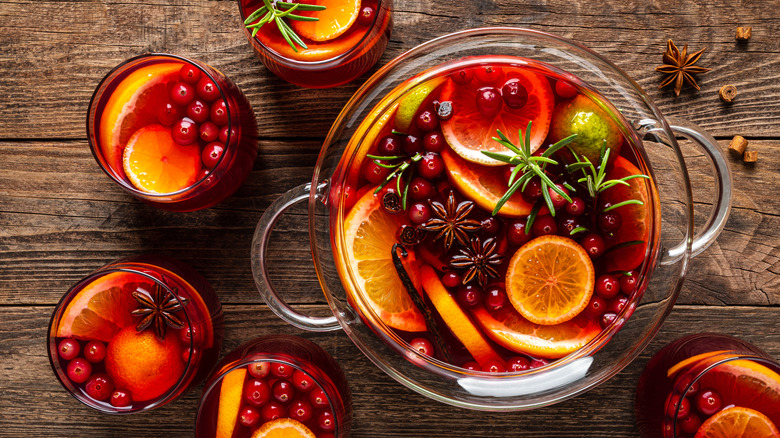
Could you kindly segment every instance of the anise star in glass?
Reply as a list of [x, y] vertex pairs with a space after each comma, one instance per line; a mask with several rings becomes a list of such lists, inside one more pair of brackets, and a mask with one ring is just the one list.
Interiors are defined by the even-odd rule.
[[470, 241], [470, 245], [464, 248], [459, 248], [459, 254], [454, 255], [450, 261], [450, 265], [454, 268], [467, 270], [463, 276], [462, 283], [465, 285], [477, 277], [480, 286], [485, 286], [489, 278], [498, 278], [498, 273], [494, 265], [499, 265], [503, 262], [504, 257], [496, 252], [497, 248], [497, 241], [493, 238], [489, 238], [482, 243], [478, 237], [473, 237]]
[[466, 201], [456, 204], [454, 193], [450, 190], [446, 205], [436, 201], [429, 201], [433, 213], [436, 217], [430, 219], [421, 226], [422, 230], [438, 232], [433, 240], [435, 241], [443, 238], [446, 249], [449, 250], [456, 239], [462, 246], [467, 246], [469, 241], [467, 233], [474, 232], [481, 228], [481, 222], [466, 218], [474, 207], [474, 203], [470, 201]]
[[706, 49], [702, 49], [689, 55], [687, 52], [687, 43], [681, 52], [671, 39], [667, 42], [667, 49], [663, 55], [663, 59], [664, 65], [656, 67], [656, 71], [670, 75], [660, 84], [659, 89], [674, 83], [674, 91], [678, 97], [683, 86], [684, 82], [689, 84], [698, 90], [701, 90], [692, 74], [704, 73], [710, 70], [710, 69], [694, 65], [698, 60]]
[[185, 298], [178, 299], [169, 291], [159, 284], [154, 284], [151, 295], [147, 295], [136, 290], [132, 294], [133, 298], [138, 302], [139, 307], [131, 312], [134, 315], [143, 317], [136, 327], [136, 331], [140, 333], [154, 324], [155, 334], [160, 341], [164, 340], [167, 328], [169, 326], [175, 329], [182, 329], [186, 323], [174, 314], [182, 310], [182, 305], [186, 303]]

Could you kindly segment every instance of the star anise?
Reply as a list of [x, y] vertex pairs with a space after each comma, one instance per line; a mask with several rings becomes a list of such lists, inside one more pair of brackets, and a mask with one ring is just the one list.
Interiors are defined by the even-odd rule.
[[140, 333], [154, 324], [155, 334], [160, 341], [164, 340], [166, 332], [168, 326], [177, 329], [183, 328], [185, 323], [174, 314], [182, 310], [182, 305], [186, 303], [186, 299], [181, 298], [177, 299], [172, 293], [159, 284], [155, 284], [152, 290], [151, 296], [143, 293], [137, 290], [132, 293], [133, 298], [139, 303], [139, 307], [131, 312], [134, 315], [143, 317], [136, 327], [136, 331]]
[[502, 263], [505, 258], [500, 254], [496, 253], [497, 245], [495, 238], [488, 238], [483, 244], [477, 236], [470, 239], [470, 245], [464, 248], [459, 248], [459, 254], [454, 255], [450, 261], [450, 265], [454, 268], [463, 269], [467, 269], [462, 281], [464, 285], [477, 278], [480, 285], [484, 287], [489, 278], [498, 278], [498, 271], [491, 265], [498, 265]]
[[481, 222], [466, 218], [474, 207], [474, 203], [470, 201], [464, 201], [456, 205], [456, 201], [453, 191], [450, 190], [446, 205], [436, 201], [429, 201], [433, 213], [436, 217], [430, 219], [421, 225], [421, 229], [428, 231], [438, 231], [434, 241], [444, 238], [444, 244], [448, 251], [456, 239], [463, 246], [468, 246], [468, 237], [467, 232], [473, 232], [481, 229]]
[[660, 84], [659, 89], [674, 83], [674, 90], [678, 97], [685, 81], [698, 90], [701, 90], [692, 74], [705, 73], [711, 69], [693, 65], [698, 61], [702, 54], [707, 49], [702, 49], [689, 55], [687, 52], [687, 43], [681, 52], [671, 39], [667, 42], [667, 49], [663, 56], [664, 65], [656, 67], [656, 71], [670, 75]]

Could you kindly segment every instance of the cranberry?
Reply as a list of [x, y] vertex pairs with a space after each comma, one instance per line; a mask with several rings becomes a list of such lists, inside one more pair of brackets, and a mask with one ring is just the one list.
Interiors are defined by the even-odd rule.
[[271, 401], [266, 404], [261, 408], [260, 413], [263, 420], [265, 422], [271, 421], [280, 418], [286, 414], [286, 410], [279, 402]]
[[381, 139], [377, 147], [378, 155], [385, 156], [396, 156], [401, 155], [402, 151], [402, 146], [400, 141], [397, 137], [393, 135], [389, 135]]
[[[686, 393], [686, 396], [693, 396], [699, 391], [700, 387], [700, 383], [697, 381], [688, 384], [688, 389]], [[691, 376], [691, 378], [689, 380], [693, 378]]]
[[270, 399], [271, 393], [271, 389], [269, 385], [265, 380], [259, 379], [251, 379], [246, 382], [243, 389], [244, 399], [250, 404], [258, 407], [263, 405]]
[[507, 301], [507, 297], [504, 289], [498, 286], [490, 286], [485, 292], [485, 303], [488, 308], [494, 311], [498, 311], [504, 308]]
[[572, 84], [561, 80], [557, 80], [555, 86], [555, 91], [558, 96], [565, 99], [569, 99], [577, 95], [578, 91]]
[[445, 139], [443, 135], [440, 131], [433, 131], [426, 134], [423, 138], [423, 143], [425, 150], [438, 153], [442, 151], [446, 145]]
[[313, 406], [321, 408], [321, 407], [325, 407], [329, 406], [329, 401], [327, 396], [325, 392], [321, 388], [317, 387], [309, 393], [309, 400]]
[[616, 231], [621, 226], [622, 222], [621, 216], [617, 213], [613, 211], [609, 211], [611, 212], [601, 213], [598, 218], [599, 228], [603, 231], [608, 233]]
[[603, 330], [609, 326], [616, 320], [617, 316], [617, 314], [610, 312], [606, 313], [604, 313], [601, 318], [600, 324]]
[[420, 176], [429, 180], [433, 180], [441, 176], [445, 169], [444, 163], [440, 155], [433, 152], [430, 152], [425, 154], [418, 164], [417, 168]]
[[206, 121], [200, 125], [199, 130], [199, 138], [204, 142], [209, 143], [217, 140], [219, 133], [219, 127], [211, 121]]
[[293, 374], [293, 385], [299, 390], [303, 392], [307, 392], [311, 390], [314, 386], [314, 382], [312, 378], [307, 374], [299, 370], [295, 370]]
[[540, 179], [537, 177], [532, 177], [528, 182], [525, 188], [522, 193], [522, 196], [525, 201], [529, 203], [533, 203], [542, 197], [542, 187]]
[[461, 368], [472, 371], [481, 371], [481, 368], [477, 362], [473, 361], [471, 361], [464, 363], [461, 367]]
[[100, 373], [99, 374], [95, 374], [90, 377], [85, 386], [86, 393], [92, 398], [99, 401], [107, 401], [111, 397], [113, 390], [113, 384], [110, 379], [106, 374]]
[[501, 89], [501, 94], [504, 102], [508, 107], [516, 109], [525, 106], [528, 100], [528, 91], [520, 83], [519, 79], [511, 79], [506, 82]]
[[199, 329], [194, 326], [187, 326], [179, 332], [179, 337], [181, 342], [187, 346], [191, 344], [199, 345], [201, 338]]
[[501, 226], [501, 222], [497, 217], [489, 216], [484, 219], [480, 221], [481, 227], [480, 229], [483, 235], [490, 236], [495, 236], [499, 231]]
[[181, 145], [190, 145], [195, 141], [198, 135], [198, 127], [193, 120], [185, 117], [175, 123], [172, 127], [172, 136], [174, 140], [177, 143]]
[[229, 113], [228, 108], [224, 100], [220, 100], [211, 107], [209, 116], [212, 122], [219, 126], [226, 126], [229, 121]]
[[585, 210], [585, 203], [581, 198], [577, 197], [572, 197], [572, 203], [567, 203], [566, 208], [566, 212], [574, 216], [579, 216], [583, 214]]
[[131, 402], [131, 398], [127, 392], [122, 390], [115, 390], [112, 394], [110, 400], [111, 405], [115, 407], [125, 407], [130, 406]]
[[423, 338], [416, 338], [411, 340], [410, 344], [414, 350], [418, 351], [420, 354], [424, 355], [433, 356], [434, 350], [433, 344], [427, 339]]
[[526, 233], [526, 220], [516, 220], [509, 223], [507, 227], [507, 238], [510, 243], [517, 246], [520, 246], [526, 243], [530, 239], [530, 235]]
[[605, 243], [602, 237], [597, 234], [593, 233], [588, 233], [580, 243], [592, 259], [600, 256], [604, 253], [605, 249]]
[[454, 288], [460, 285], [461, 279], [458, 273], [453, 271], [449, 271], [444, 273], [441, 280], [444, 286], [450, 288]]
[[213, 169], [217, 164], [220, 160], [224, 152], [224, 144], [217, 142], [212, 142], [207, 145], [202, 151], [201, 157], [204, 167], [209, 169]]
[[531, 361], [530, 366], [531, 369], [538, 368], [548, 365], [549, 363], [547, 360], [539, 358], [535, 358]]
[[423, 178], [419, 177], [413, 177], [410, 183], [409, 188], [408, 195], [412, 200], [417, 201], [421, 201], [429, 198], [434, 192], [434, 188], [432, 184], [427, 180]]
[[320, 412], [317, 418], [317, 424], [320, 429], [324, 431], [331, 431], [335, 429], [335, 420], [332, 413], [328, 410], [324, 410]]
[[64, 360], [69, 361], [75, 358], [79, 355], [81, 348], [79, 342], [75, 340], [70, 338], [66, 338], [61, 341], [58, 345], [58, 353], [60, 357]]
[[415, 119], [415, 124], [421, 131], [428, 132], [435, 130], [438, 126], [438, 117], [433, 111], [429, 110], [425, 110], [419, 113]]
[[264, 378], [270, 373], [270, 362], [254, 362], [247, 366], [248, 371], [251, 376], [259, 379]]
[[552, 216], [548, 215], [540, 215], [542, 216], [537, 216], [532, 225], [532, 232], [536, 237], [540, 236], [554, 234], [558, 233], [558, 228], [557, 224], [555, 220]]
[[202, 77], [199, 81], [196, 87], [197, 94], [208, 103], [212, 102], [217, 99], [220, 95], [220, 91], [216, 85], [212, 80], [207, 77]]
[[[565, 197], [556, 192], [551, 186], [548, 190], [552, 204], [555, 209], [559, 209], [568, 203]], [[556, 187], [560, 189], [564, 193], [568, 196], [568, 190], [560, 184], [556, 184]]]
[[169, 102], [167, 102], [159, 108], [157, 114], [157, 118], [160, 123], [165, 126], [170, 126], [182, 117], [182, 113], [179, 106], [177, 106]]
[[189, 64], [183, 64], [179, 72], [179, 76], [180, 80], [191, 85], [197, 84], [201, 76], [201, 72], [196, 66]]
[[583, 226], [583, 224], [579, 217], [565, 216], [559, 218], [559, 228], [563, 231], [564, 235], [571, 235], [572, 231]]
[[291, 377], [293, 373], [294, 368], [287, 364], [283, 363], [277, 363], [271, 363], [271, 372], [274, 376], [278, 378], [285, 379]]
[[84, 350], [84, 356], [86, 360], [92, 363], [98, 363], [104, 360], [106, 355], [106, 346], [100, 341], [94, 340], [87, 343]]
[[193, 347], [192, 349], [188, 348], [183, 349], [181, 354], [182, 360], [185, 363], [190, 361], [190, 357], [197, 357], [197, 356], [200, 352], [198, 348]]
[[491, 359], [486, 362], [484, 368], [483, 366], [483, 371], [497, 373], [502, 372], [506, 372], [506, 368], [500, 359]]
[[517, 372], [526, 370], [530, 369], [530, 360], [527, 358], [522, 356], [518, 356], [509, 359], [507, 363], [509, 371], [513, 372]]
[[499, 67], [489, 66], [484, 67], [479, 67], [474, 70], [474, 74], [477, 80], [483, 83], [488, 84], [492, 84], [497, 82], [504, 77], [503, 70]]
[[677, 415], [678, 420], [682, 419], [689, 415], [690, 411], [690, 402], [686, 397], [681, 398], [678, 394], [668, 399], [667, 404], [667, 413], [668, 417], [673, 418]]
[[696, 397], [695, 400], [696, 406], [699, 412], [706, 416], [711, 416], [720, 410], [722, 406], [722, 398], [718, 392], [711, 388], [703, 388]]
[[199, 124], [204, 122], [209, 119], [209, 108], [207, 104], [201, 101], [196, 99], [188, 104], [185, 111], [187, 116], [195, 122]]
[[367, 160], [363, 166], [363, 175], [366, 180], [370, 183], [374, 185], [380, 184], [381, 182], [385, 181], [391, 170], [381, 166], [372, 160]]
[[603, 298], [608, 299], [614, 298], [620, 291], [620, 287], [618, 278], [614, 275], [605, 274], [600, 276], [596, 279], [596, 283], [595, 290], [597, 294]]
[[455, 72], [450, 76], [454, 82], [461, 85], [465, 85], [471, 82], [473, 78], [474, 74], [474, 69], [462, 69]]
[[303, 399], [298, 399], [293, 402], [288, 409], [288, 413], [287, 414], [289, 418], [302, 422], [307, 422], [312, 418], [314, 409], [311, 404], [307, 401]]
[[481, 303], [482, 291], [476, 286], [470, 284], [462, 287], [458, 289], [457, 293], [457, 297], [460, 304], [468, 308], [472, 308], [476, 306]]
[[237, 134], [235, 128], [230, 128], [230, 129], [226, 126], [221, 128], [219, 135], [219, 141], [223, 143], [223, 144], [227, 144], [228, 142], [228, 134], [231, 139], [234, 139]]
[[373, 22], [376, 14], [375, 9], [370, 6], [364, 6], [360, 11], [357, 20], [360, 25], [366, 26], [370, 26]]
[[607, 309], [607, 305], [603, 298], [596, 295], [594, 295], [589, 302], [587, 307], [585, 309], [588, 315], [595, 319], [600, 319]]
[[696, 414], [690, 413], [686, 417], [682, 418], [678, 418], [677, 422], [681, 425], [681, 430], [684, 432], [692, 435], [696, 433], [701, 425], [701, 420]]
[[483, 87], [477, 90], [476, 99], [476, 108], [486, 117], [495, 117], [501, 109], [503, 105], [503, 101], [497, 88], [493, 87]]
[[185, 82], [176, 82], [171, 89], [169, 95], [170, 99], [177, 105], [185, 106], [195, 99], [196, 95], [195, 90], [192, 85]]
[[70, 361], [67, 366], [67, 374], [70, 380], [76, 383], [82, 383], [86, 382], [89, 378], [92, 372], [92, 368], [91, 364], [84, 359], [79, 357]]
[[422, 142], [419, 137], [412, 135], [407, 135], [404, 139], [404, 145], [403, 143], [404, 152], [409, 155], [412, 156], [417, 153], [422, 151]]
[[623, 295], [622, 295], [609, 302], [608, 306], [607, 311], [618, 314], [623, 310], [628, 303], [628, 297]]
[[428, 221], [431, 215], [429, 207], [425, 204], [421, 203], [414, 203], [409, 209], [409, 217], [411, 222], [415, 224], [421, 224]]
[[620, 284], [621, 290], [624, 294], [629, 295], [633, 292], [636, 286], [637, 282], [637, 271], [630, 271], [628, 274], [624, 275], [620, 278]]
[[257, 426], [260, 420], [260, 412], [255, 408], [251, 406], [244, 406], [239, 413], [239, 423], [244, 426], [250, 428]]
[[293, 387], [288, 381], [284, 380], [280, 380], [273, 384], [273, 395], [275, 399], [281, 403], [287, 403], [292, 400], [295, 394], [295, 391]]

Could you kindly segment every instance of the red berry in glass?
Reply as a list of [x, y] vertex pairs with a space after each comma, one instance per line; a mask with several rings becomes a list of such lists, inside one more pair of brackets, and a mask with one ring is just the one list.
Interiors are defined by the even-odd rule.
[[87, 381], [91, 375], [92, 371], [92, 365], [83, 358], [75, 358], [68, 363], [67, 368], [67, 375], [70, 380], [75, 383], [83, 383]]
[[58, 346], [58, 356], [64, 360], [71, 360], [76, 358], [79, 354], [81, 350], [81, 347], [77, 340], [71, 339], [63, 339]]
[[157, 118], [160, 124], [167, 126], [171, 126], [177, 121], [182, 118], [183, 114], [180, 106], [174, 104], [170, 102], [166, 102], [159, 106], [157, 113]]
[[84, 355], [85, 359], [91, 363], [98, 363], [104, 360], [106, 355], [106, 347], [104, 343], [100, 341], [92, 340], [87, 343], [84, 349]]
[[284, 404], [291, 401], [295, 394], [295, 390], [291, 383], [285, 380], [280, 380], [273, 384], [272, 394], [275, 399], [279, 402]]
[[183, 106], [187, 105], [195, 99], [196, 95], [195, 88], [194, 90], [193, 86], [185, 82], [176, 82], [172, 87], [169, 95], [171, 100], [174, 103], [178, 105]]
[[501, 87], [501, 95], [506, 105], [511, 108], [521, 108], [528, 102], [528, 93], [524, 87], [520, 83], [519, 79], [510, 79]]
[[244, 387], [243, 390], [245, 401], [257, 407], [264, 405], [271, 397], [271, 389], [268, 383], [264, 380], [256, 379], [252, 379], [247, 382]]
[[507, 364], [508, 366], [508, 370], [512, 372], [524, 371], [530, 369], [530, 360], [525, 357], [514, 357], [509, 359]]
[[432, 343], [428, 339], [422, 338], [414, 338], [410, 343], [411, 347], [415, 350], [419, 352], [420, 354], [432, 356], [434, 352], [434, 348]]
[[495, 116], [503, 108], [503, 101], [499, 90], [494, 87], [484, 87], [477, 90], [476, 105], [477, 108], [484, 116], [489, 117]]
[[85, 386], [86, 393], [92, 398], [99, 401], [107, 401], [111, 396], [113, 392], [113, 384], [110, 379], [106, 374], [93, 374], [86, 383]]
[[403, 143], [403, 147], [404, 151], [407, 155], [412, 156], [417, 153], [422, 151], [423, 147], [422, 140], [420, 137], [413, 135], [407, 135], [404, 139]]
[[203, 166], [208, 169], [213, 169], [219, 162], [221, 158], [224, 153], [224, 145], [219, 142], [212, 142], [204, 147], [201, 153], [201, 158], [203, 162]]
[[196, 85], [201, 77], [201, 71], [193, 65], [183, 64], [179, 72], [179, 76], [180, 80], [191, 85]]
[[227, 106], [224, 100], [220, 100], [212, 105], [210, 109], [209, 117], [212, 122], [219, 126], [226, 126], [229, 121], [229, 115]]
[[363, 26], [370, 26], [373, 22], [376, 14], [375, 9], [370, 6], [364, 6], [360, 11], [358, 18], [358, 23]]
[[424, 110], [413, 120], [417, 128], [425, 132], [429, 132], [435, 130], [438, 126], [438, 118], [436, 114], [431, 110]]
[[209, 106], [205, 103], [199, 100], [192, 100], [187, 106], [185, 112], [188, 117], [198, 124], [205, 122], [209, 119]]

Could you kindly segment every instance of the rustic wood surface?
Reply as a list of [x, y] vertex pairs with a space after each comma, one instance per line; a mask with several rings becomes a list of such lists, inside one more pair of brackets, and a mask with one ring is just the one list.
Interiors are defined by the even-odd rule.
[[[45, 332], [52, 309], [65, 290], [90, 271], [122, 256], [153, 251], [181, 258], [202, 272], [218, 291], [227, 313], [225, 352], [260, 334], [295, 333], [316, 341], [332, 353], [346, 370], [354, 396], [354, 435], [362, 437], [427, 436], [638, 437], [633, 421], [633, 388], [650, 355], [666, 343], [689, 332], [710, 330], [741, 336], [779, 358], [780, 244], [780, 134], [780, 10], [774, 2], [717, 0], [695, 1], [473, 0], [449, 2], [395, 0], [395, 31], [380, 65], [417, 44], [450, 31], [485, 26], [514, 25], [552, 32], [577, 40], [606, 55], [638, 81], [665, 114], [696, 122], [726, 145], [733, 134], [742, 134], [760, 154], [758, 163], [749, 166], [731, 158], [735, 184], [733, 209], [725, 230], [716, 243], [693, 261], [678, 304], [652, 344], [634, 363], [605, 384], [580, 397], [546, 408], [524, 413], [498, 414], [465, 411], [427, 400], [395, 383], [364, 358], [343, 333], [307, 334], [282, 323], [262, 304], [252, 282], [248, 258], [251, 236], [262, 211], [283, 192], [310, 179], [320, 145], [333, 119], [361, 81], [330, 90], [309, 90], [292, 86], [270, 74], [254, 55], [241, 30], [236, 2], [205, 0], [154, 2], [141, 0], [111, 1], [0, 0], [0, 371], [0, 436], [191, 436], [200, 387], [178, 401], [154, 412], [125, 417], [99, 415], [70, 398], [53, 377], [45, 351]], [[127, 196], [99, 170], [87, 146], [84, 122], [89, 98], [104, 73], [126, 58], [148, 51], [171, 52], [207, 61], [234, 79], [253, 104], [260, 126], [260, 155], [245, 185], [232, 198], [209, 210], [187, 214], [174, 214], [154, 209]], [[274, 279], [295, 303], [317, 313], [327, 311], [311, 267], [304, 211], [295, 211], [280, 222], [273, 253], [283, 252], [291, 267], [274, 269]], [[654, 71], [668, 37], [695, 50], [708, 48], [699, 63], [713, 70], [700, 77], [701, 92], [685, 90], [681, 96], [656, 88], [661, 76]], [[711, 204], [712, 179], [706, 158], [692, 151], [688, 157], [698, 216], [704, 217]], [[718, 88], [731, 82], [740, 92], [734, 104], [724, 105], [717, 99]], [[745, 44], [734, 41], [736, 26], [753, 26], [753, 38]], [[301, 114], [306, 114], [306, 130], [297, 129]]]

